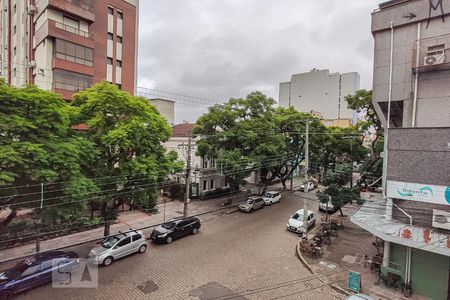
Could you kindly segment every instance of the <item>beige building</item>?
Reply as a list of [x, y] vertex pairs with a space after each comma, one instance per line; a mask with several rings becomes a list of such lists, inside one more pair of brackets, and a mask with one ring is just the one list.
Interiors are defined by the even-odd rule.
[[175, 125], [175, 102], [172, 100], [171, 100], [159, 98], [155, 99], [150, 99], [150, 103], [152, 104], [158, 109], [162, 116], [164, 116], [168, 121], [171, 126]]
[[295, 107], [298, 111], [305, 112], [317, 111], [326, 119], [357, 119], [352, 110], [348, 109], [345, 100], [345, 96], [355, 93], [360, 87], [360, 78], [359, 74], [355, 72], [349, 73], [332, 73], [328, 70], [313, 69], [309, 72], [292, 75], [291, 81], [280, 83], [279, 90], [279, 103], [280, 107]]
[[[213, 192], [221, 189], [227, 187], [225, 180], [225, 176], [220, 173], [220, 166], [216, 165], [215, 160], [199, 156], [196, 154], [197, 150], [196, 142], [201, 138], [197, 137], [191, 141], [191, 153], [190, 157], [191, 161], [191, 174], [190, 178], [191, 182], [191, 188], [192, 196], [203, 196], [209, 192]], [[188, 159], [188, 154], [189, 136], [196, 124], [180, 124], [172, 127], [172, 136], [165, 144], [166, 150], [173, 150], [177, 152], [178, 158], [186, 163]], [[185, 174], [176, 174], [174, 179], [181, 183], [185, 182]]]

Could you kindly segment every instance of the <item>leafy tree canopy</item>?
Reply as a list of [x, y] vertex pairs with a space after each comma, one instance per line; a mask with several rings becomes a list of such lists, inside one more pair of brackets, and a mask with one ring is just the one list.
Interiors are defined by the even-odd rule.
[[95, 159], [98, 153], [91, 142], [71, 129], [71, 118], [74, 111], [59, 95], [43, 90], [31, 85], [20, 88], [9, 86], [3, 81], [0, 82], [0, 141], [0, 205], [8, 205], [11, 210], [9, 217], [2, 222], [4, 226], [14, 219], [18, 208], [35, 208], [40, 207], [40, 182], [45, 184], [45, 200], [43, 204], [48, 207], [43, 214], [45, 220], [63, 220], [78, 215], [86, 203], [79, 201], [75, 194], [82, 195], [95, 189], [93, 182], [86, 177], [82, 171], [84, 165]]
[[102, 215], [105, 220], [105, 234], [109, 233], [109, 221], [116, 217], [118, 207], [125, 203], [152, 209], [156, 203], [157, 182], [165, 180], [166, 176], [180, 169], [181, 165], [176, 160], [176, 154], [172, 152], [167, 152], [163, 144], [170, 137], [171, 129], [166, 120], [160, 115], [159, 111], [144, 98], [130, 95], [120, 90], [116, 86], [106, 82], [102, 82], [75, 95], [73, 105], [79, 109], [76, 121], [86, 124], [88, 128], [86, 135], [95, 145], [99, 152], [96, 162], [87, 168], [89, 174], [93, 177], [99, 178], [97, 182], [100, 190], [99, 196], [95, 201], [100, 207]]

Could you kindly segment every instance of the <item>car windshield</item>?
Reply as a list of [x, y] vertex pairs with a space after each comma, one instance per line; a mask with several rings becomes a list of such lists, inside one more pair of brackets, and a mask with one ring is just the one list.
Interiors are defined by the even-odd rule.
[[110, 248], [114, 246], [119, 240], [119, 238], [117, 237], [110, 237], [103, 240], [103, 242], [101, 244], [102, 247], [110, 249], [108, 248]]
[[265, 193], [264, 197], [265, 196], [267, 198], [272, 198], [273, 196], [273, 194], [269, 193]]
[[250, 198], [248, 199], [247, 200], [248, 205], [249, 204], [253, 204], [255, 200]]
[[165, 223], [161, 225], [162, 227], [166, 229], [170, 229], [174, 228], [176, 224], [173, 222], [167, 222], [169, 223]]
[[292, 217], [293, 219], [298, 220], [303, 220], [303, 214], [295, 213]]

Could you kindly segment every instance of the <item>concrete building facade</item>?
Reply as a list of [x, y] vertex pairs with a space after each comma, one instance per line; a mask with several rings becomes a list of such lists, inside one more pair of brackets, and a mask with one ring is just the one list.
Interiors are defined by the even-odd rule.
[[367, 204], [352, 216], [352, 221], [384, 240], [384, 257], [382, 270], [383, 274], [392, 273], [400, 276], [403, 283], [411, 285], [413, 293], [421, 294], [432, 299], [450, 299], [450, 94], [450, 4], [450, 0], [437, 1], [419, 0], [394, 0], [380, 4], [378, 9], [372, 13], [372, 32], [375, 40], [373, 96], [373, 101], [376, 111], [388, 133], [386, 182], [385, 187], [385, 202], [380, 204]]
[[158, 98], [156, 99], [150, 99], [150, 103], [156, 107], [159, 111], [161, 115], [165, 117], [171, 126], [175, 125], [175, 101], [166, 99]]
[[291, 81], [280, 83], [279, 90], [279, 103], [280, 107], [295, 107], [298, 111], [305, 112], [315, 111], [320, 113], [323, 118], [328, 119], [355, 119], [354, 112], [348, 108], [345, 100], [345, 96], [353, 94], [360, 88], [360, 78], [359, 74], [355, 72], [349, 73], [332, 73], [328, 70], [322, 70], [314, 69], [309, 72], [292, 75]]
[[[201, 197], [205, 196], [209, 193], [222, 190], [229, 187], [225, 180], [225, 176], [220, 171], [220, 166], [217, 166], [214, 159], [203, 157], [197, 155], [197, 147], [196, 143], [201, 137], [197, 137], [191, 139], [191, 174], [190, 178], [191, 184], [191, 192], [193, 197]], [[189, 136], [196, 124], [180, 124], [172, 127], [172, 136], [165, 144], [166, 149], [176, 151], [179, 159], [185, 162], [185, 168], [188, 157], [187, 147], [189, 144]], [[185, 183], [185, 174], [178, 174], [173, 177], [178, 183]]]
[[67, 100], [71, 100], [73, 94], [103, 80], [116, 84], [122, 89], [133, 94], [135, 93], [137, 50], [138, 0], [0, 0], [1, 11], [0, 16], [1, 29], [0, 34], [0, 76], [6, 79], [9, 84], [19, 86], [29, 83], [59, 93]]

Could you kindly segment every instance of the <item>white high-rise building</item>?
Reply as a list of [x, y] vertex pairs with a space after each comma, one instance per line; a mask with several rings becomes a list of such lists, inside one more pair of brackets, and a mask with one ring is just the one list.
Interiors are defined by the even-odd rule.
[[347, 104], [345, 101], [345, 96], [355, 93], [360, 87], [360, 77], [357, 72], [345, 73], [332, 73], [328, 70], [313, 69], [310, 72], [292, 75], [291, 81], [280, 83], [279, 92], [279, 105], [282, 107], [288, 107], [292, 106], [302, 112], [319, 112], [323, 119], [355, 119], [354, 112], [347, 108]]

